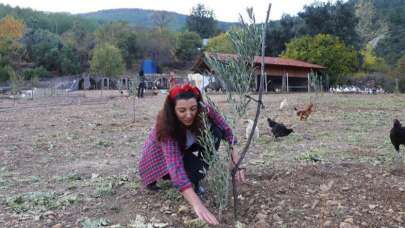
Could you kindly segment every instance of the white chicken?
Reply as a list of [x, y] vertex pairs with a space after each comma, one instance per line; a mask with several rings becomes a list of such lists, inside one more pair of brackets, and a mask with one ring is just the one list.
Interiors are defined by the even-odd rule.
[[[246, 129], [246, 131], [245, 134], [247, 140], [249, 136], [251, 131], [252, 131], [254, 122], [252, 121], [254, 120], [248, 119], [247, 121], [248, 123]], [[259, 138], [260, 135], [258, 126], [256, 126], [253, 137], [254, 140]]]
[[287, 99], [286, 98], [284, 99], [283, 100], [280, 104], [280, 105], [279, 109], [282, 110], [288, 106]]

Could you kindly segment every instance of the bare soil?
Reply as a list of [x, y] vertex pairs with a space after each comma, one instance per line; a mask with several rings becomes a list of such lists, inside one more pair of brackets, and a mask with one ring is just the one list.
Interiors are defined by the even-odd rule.
[[[15, 101], [0, 97], [0, 227], [95, 227], [103, 225], [114, 227], [188, 227], [187, 223], [196, 217], [185, 201], [171, 188], [169, 183], [163, 183], [163, 190], [158, 193], [152, 193], [144, 189], [137, 173], [137, 165], [144, 140], [165, 98], [164, 93], [155, 96], [148, 94], [145, 98], [135, 100], [116, 91], [80, 91], [61, 97], [51, 97]], [[397, 157], [389, 139], [392, 119], [397, 118], [405, 124], [405, 95], [359, 95], [311, 94], [302, 93], [298, 94], [269, 94], [264, 96], [264, 108], [259, 123], [260, 138], [254, 141], [243, 165], [247, 167], [248, 182], [240, 186], [240, 198], [239, 221], [249, 227], [405, 227], [405, 147], [401, 148], [402, 158]], [[269, 116], [294, 128], [294, 134], [276, 141], [267, 132], [266, 119]], [[307, 121], [299, 121], [292, 107], [308, 104], [311, 95], [316, 102], [316, 110]], [[222, 214], [220, 227], [233, 227], [235, 223], [231, 204]], [[229, 107], [223, 95], [209, 95], [225, 113], [229, 113]], [[241, 120], [236, 131], [242, 148], [245, 142], [245, 122]], [[206, 202], [212, 212], [218, 212], [209, 193]], [[288, 108], [279, 111], [279, 104], [285, 97], [288, 101]], [[250, 104], [249, 114], [253, 120], [256, 104]], [[135, 121], [132, 107], [135, 101]], [[315, 156], [320, 162], [313, 162]]]

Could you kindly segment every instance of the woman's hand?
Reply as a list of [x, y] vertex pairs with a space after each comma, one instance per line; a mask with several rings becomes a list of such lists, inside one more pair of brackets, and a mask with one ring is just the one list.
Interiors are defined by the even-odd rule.
[[244, 183], [246, 182], [245, 171], [247, 169], [243, 168], [238, 168], [238, 170], [236, 172], [235, 176], [236, 180], [240, 183]]
[[[235, 176], [236, 180], [240, 183], [245, 183], [246, 181], [245, 172], [246, 168], [243, 168], [239, 167], [235, 174]], [[239, 156], [237, 152], [235, 147], [233, 147], [231, 160], [234, 167], [239, 160]]]
[[192, 207], [199, 218], [203, 220], [207, 223], [213, 225], [218, 225], [219, 223], [215, 216], [210, 212], [208, 210], [202, 203], [200, 199], [192, 188], [191, 187], [186, 189], [182, 192], [181, 193], [183, 196], [189, 203]]
[[218, 225], [219, 223], [215, 216], [211, 213], [208, 210], [203, 204], [198, 204], [194, 207], [193, 208], [198, 217], [203, 220], [209, 224], [214, 225]]

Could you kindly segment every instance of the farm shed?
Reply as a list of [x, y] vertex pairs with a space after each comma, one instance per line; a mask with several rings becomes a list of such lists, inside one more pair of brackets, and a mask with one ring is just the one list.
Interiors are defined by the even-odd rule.
[[[283, 91], [307, 91], [310, 83], [309, 78], [311, 71], [319, 75], [326, 68], [323, 66], [298, 60], [278, 57], [264, 57], [265, 68], [265, 72], [267, 76], [265, 79], [265, 85], [266, 83], [265, 92], [278, 90]], [[194, 64], [191, 70], [196, 73], [209, 74], [216, 74], [210, 68], [206, 62], [204, 56], [200, 56]], [[254, 89], [257, 91], [259, 87], [259, 82], [261, 58], [260, 56], [255, 56], [255, 63], [257, 67]], [[237, 55], [218, 53], [208, 53], [209, 56], [216, 58], [220, 60], [225, 60], [229, 58], [235, 58]]]

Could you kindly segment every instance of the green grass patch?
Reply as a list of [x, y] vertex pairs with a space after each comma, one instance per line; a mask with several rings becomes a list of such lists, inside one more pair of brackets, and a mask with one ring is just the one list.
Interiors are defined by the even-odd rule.
[[170, 181], [163, 181], [159, 183], [159, 185], [162, 189], [164, 193], [163, 196], [164, 199], [167, 200], [174, 201], [178, 201], [182, 199], [182, 197], [179, 193], [172, 185]]
[[41, 213], [49, 210], [56, 209], [62, 206], [68, 206], [80, 201], [79, 196], [70, 195], [66, 196], [66, 195], [57, 194], [53, 192], [29, 192], [6, 198], [6, 203], [11, 209], [17, 213]]
[[106, 140], [99, 140], [96, 144], [97, 147], [102, 147], [107, 148], [112, 146], [113, 144], [113, 142]]
[[140, 183], [137, 181], [132, 181], [128, 183], [129, 190], [130, 189], [136, 191], [140, 188]]
[[94, 184], [95, 188], [93, 195], [95, 197], [102, 197], [114, 195], [116, 192], [116, 188], [128, 183], [129, 181], [129, 177], [125, 175], [119, 175], [117, 176], [111, 176], [103, 178], [101, 177], [96, 179]]
[[70, 182], [82, 180], [81, 174], [73, 172], [74, 173], [69, 173], [63, 176], [59, 176], [55, 177], [55, 180], [59, 182]]
[[323, 160], [325, 155], [329, 152], [325, 148], [319, 147], [321, 148], [316, 148], [297, 156], [296, 159], [296, 160], [300, 160], [314, 162], [319, 162]]
[[80, 223], [82, 228], [96, 228], [108, 226], [112, 224], [110, 220], [103, 218], [89, 219], [91, 218], [84, 218]]
[[95, 197], [99, 197], [110, 196], [115, 194], [114, 187], [114, 183], [112, 182], [104, 182], [102, 183], [101, 183], [96, 187], [94, 195]]
[[1, 167], [0, 170], [0, 189], [5, 189], [14, 185], [14, 181], [12, 179], [13, 173], [9, 172], [6, 167]]

